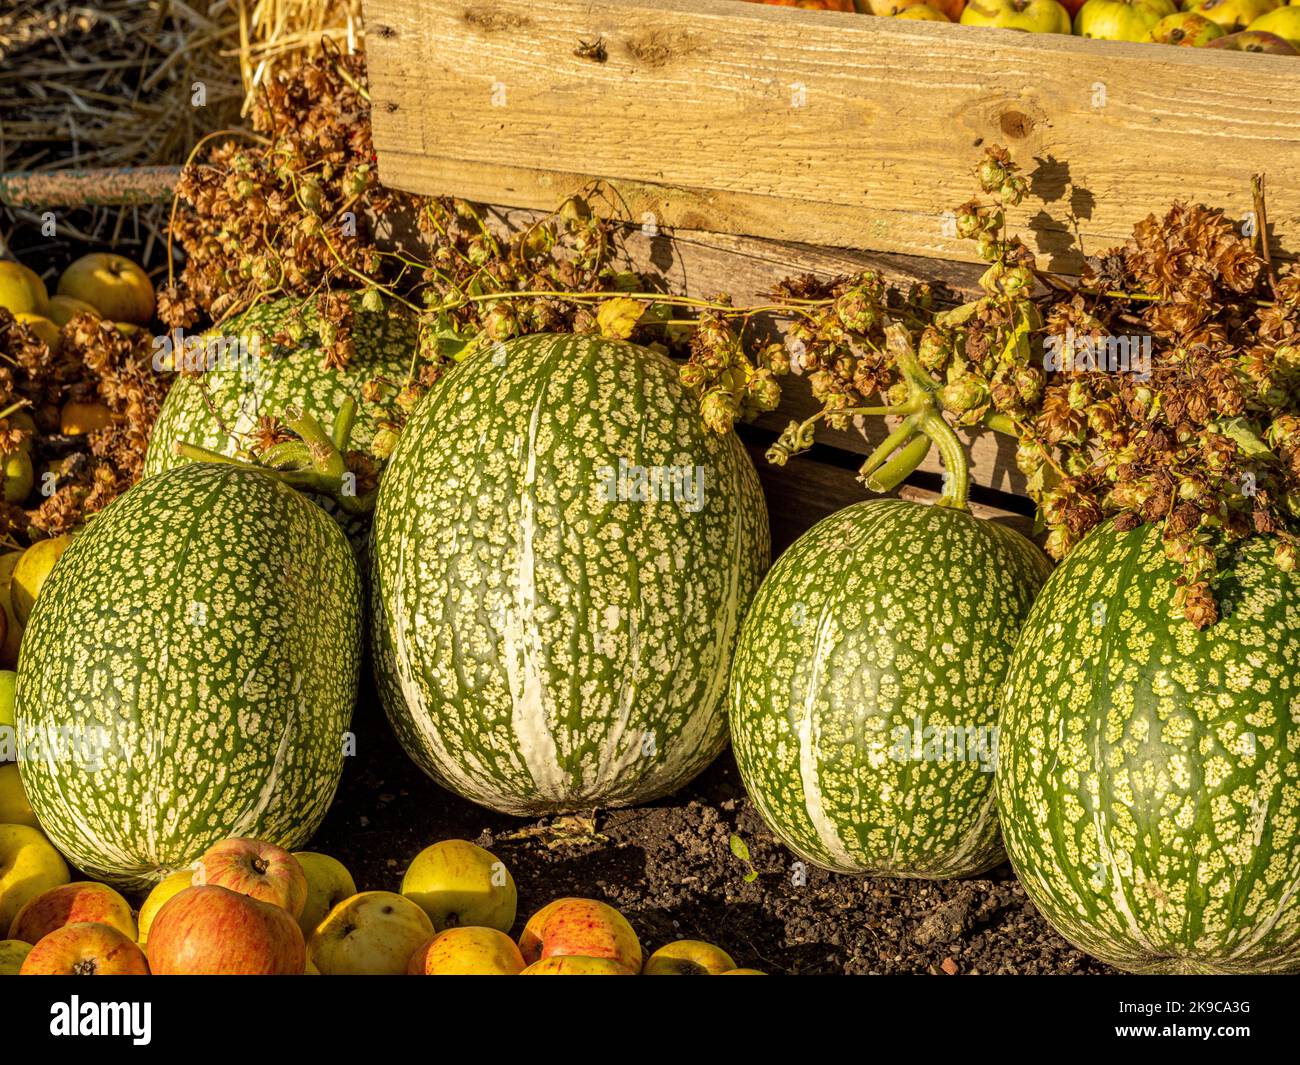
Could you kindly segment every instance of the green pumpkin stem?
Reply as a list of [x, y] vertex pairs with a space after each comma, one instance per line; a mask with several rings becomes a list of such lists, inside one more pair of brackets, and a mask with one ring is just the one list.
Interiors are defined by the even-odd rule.
[[966, 509], [969, 492], [969, 469], [965, 448], [949, 424], [937, 411], [931, 410], [920, 417], [919, 428], [938, 448], [945, 470], [943, 489], [936, 505], [959, 509]]
[[866, 479], [867, 487], [874, 491], [884, 493], [891, 492], [916, 470], [929, 452], [932, 444], [931, 440], [924, 432], [916, 432], [892, 458]]
[[331, 432], [331, 439], [336, 449], [341, 453], [346, 452], [356, 420], [357, 412], [357, 403], [349, 397], [341, 406], [336, 415]]
[[864, 462], [858, 472], [858, 478], [870, 486], [869, 478], [885, 465], [893, 453], [908, 442], [918, 430], [913, 418], [909, 417], [889, 434], [873, 451]]
[[319, 420], [305, 410], [298, 409], [286, 411], [285, 420], [289, 428], [299, 436], [307, 448], [313, 467], [322, 477], [341, 480], [347, 470], [342, 454], [330, 434], [326, 432]]
[[915, 417], [916, 426], [938, 449], [946, 472], [942, 493], [936, 505], [966, 510], [969, 491], [969, 466], [964, 446], [943, 416], [938, 398], [939, 386], [920, 364], [913, 347], [910, 335], [902, 325], [892, 324], [886, 328], [886, 346], [912, 390], [913, 401], [923, 404], [923, 411]]
[[311, 466], [311, 457], [305, 444], [299, 439], [291, 439], [273, 445], [259, 454], [258, 458], [259, 464], [282, 470], [297, 470]]
[[347, 468], [343, 455], [356, 420], [356, 402], [349, 398], [341, 407], [334, 421], [332, 433], [327, 433], [317, 418], [304, 410], [289, 410], [285, 416], [286, 425], [300, 438], [273, 445], [256, 463], [233, 457], [191, 443], [177, 442], [176, 452], [190, 460], [222, 464], [257, 470], [301, 491], [328, 496], [347, 514], [364, 514], [373, 509], [376, 493], [372, 491], [360, 496], [354, 493], [355, 477]]

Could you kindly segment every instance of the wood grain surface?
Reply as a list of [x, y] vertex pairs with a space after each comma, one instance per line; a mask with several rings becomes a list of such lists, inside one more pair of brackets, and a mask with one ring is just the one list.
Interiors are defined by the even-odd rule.
[[[608, 180], [626, 202], [629, 218], [658, 225], [954, 259], [972, 259], [973, 245], [955, 238], [946, 212], [972, 195], [971, 173], [984, 144], [1003, 143], [1032, 176], [1032, 195], [1011, 220], [1047, 269], [1078, 271], [1082, 258], [1125, 240], [1136, 220], [1192, 196], [1241, 218], [1251, 210], [1250, 175], [1269, 175], [1269, 213], [1276, 244], [1300, 244], [1300, 72], [1291, 57], [1100, 41], [715, 0], [365, 0], [374, 131], [382, 179], [394, 187], [518, 206], [550, 207], [595, 175]], [[581, 42], [600, 45], [601, 57], [582, 54]]]

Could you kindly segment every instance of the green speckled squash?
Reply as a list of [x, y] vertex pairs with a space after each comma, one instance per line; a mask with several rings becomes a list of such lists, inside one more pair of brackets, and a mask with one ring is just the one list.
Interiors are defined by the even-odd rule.
[[997, 755], [997, 695], [1021, 623], [1050, 568], [1044, 555], [1018, 533], [958, 509], [887, 499], [857, 503], [819, 522], [780, 557], [762, 584], [744, 624], [731, 676], [729, 706], [734, 753], [747, 791], [772, 831], [799, 856], [833, 871], [905, 877], [941, 878], [976, 874], [1002, 861], [994, 803], [993, 770]]
[[1032, 610], [1008, 673], [998, 780], [999, 805], [1007, 851], [1032, 901], [1062, 935], [1090, 954], [1121, 968], [1142, 972], [1266, 973], [1300, 971], [1300, 576], [1278, 572], [1269, 540], [1249, 540], [1224, 569], [1215, 589], [1224, 618], [1203, 632], [1169, 611], [1169, 590], [1178, 572], [1164, 557], [1156, 526], [1120, 533], [1109, 523], [1090, 534], [1057, 569]]
[[[252, 348], [256, 336], [256, 355], [246, 358], [212, 359], [217, 364], [197, 375], [178, 375], [152, 430], [144, 464], [144, 476], [150, 476], [189, 462], [174, 451], [178, 442], [192, 443], [230, 456], [246, 444], [262, 415], [282, 419], [290, 407], [301, 407], [329, 427], [340, 406], [350, 397], [358, 403], [358, 415], [350, 440], [350, 448], [368, 452], [376, 430], [376, 409], [361, 396], [363, 384], [379, 376], [402, 385], [406, 380], [417, 341], [414, 322], [394, 307], [378, 312], [365, 311], [355, 299], [355, 323], [351, 334], [356, 350], [348, 365], [340, 369], [325, 369], [315, 330], [319, 319], [314, 298], [291, 297], [257, 306], [224, 327], [223, 334], [230, 339], [241, 338]], [[305, 330], [302, 346], [278, 346], [274, 339], [292, 326]], [[345, 522], [350, 535], [357, 536], [365, 524], [354, 519]], [[336, 509], [322, 497], [314, 497], [333, 513]]]
[[588, 337], [538, 335], [475, 356], [439, 380], [405, 428], [381, 484], [374, 520], [371, 573], [375, 667], [388, 716], [408, 753], [430, 776], [470, 800], [512, 814], [535, 815], [646, 802], [680, 787], [709, 763], [726, 744], [725, 683], [742, 615], [770, 557], [766, 513], [755, 471], [737, 438], [707, 432], [671, 361], [636, 345]]
[[361, 632], [360, 579], [351, 550], [336, 523], [303, 496], [261, 472], [193, 463], [142, 482], [104, 509], [66, 549], [43, 586], [22, 641], [16, 695], [21, 779], [48, 837], [80, 868], [112, 883], [140, 890], [198, 858], [211, 843], [228, 836], [252, 836], [293, 848], [305, 842], [323, 819], [341, 775], [344, 743], [358, 684]]

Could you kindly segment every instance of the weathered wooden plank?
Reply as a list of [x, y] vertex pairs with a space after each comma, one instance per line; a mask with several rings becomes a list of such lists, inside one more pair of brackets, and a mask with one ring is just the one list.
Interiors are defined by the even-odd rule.
[[[829, 279], [873, 269], [899, 288], [925, 281], [957, 302], [976, 293], [984, 265], [911, 255], [815, 245], [680, 228], [660, 229], [651, 234], [633, 226], [622, 230], [618, 243], [633, 269], [661, 278], [669, 292], [699, 296], [726, 292], [740, 305], [764, 302], [778, 282], [807, 273]], [[494, 205], [488, 207], [490, 221], [508, 231], [526, 229], [547, 212]]]
[[[768, 504], [774, 556], [823, 518], [844, 507], [863, 500], [877, 497], [857, 481], [852, 471], [805, 456], [798, 457], [782, 468], [765, 462], [762, 445], [742, 430], [742, 437], [755, 464]], [[977, 516], [1006, 524], [1027, 536], [1033, 536], [1032, 518], [995, 507], [972, 502], [969, 509]], [[905, 483], [895, 494], [899, 497], [933, 503], [938, 493]]]
[[[366, 0], [367, 42], [380, 173], [394, 187], [530, 207], [548, 207], [593, 175], [611, 180], [634, 221], [954, 259], [970, 259], [972, 246], [953, 237], [946, 211], [970, 195], [970, 172], [981, 144], [1004, 143], [1033, 174], [1033, 193], [1011, 221], [1048, 269], [1076, 270], [1083, 250], [1091, 254], [1123, 240], [1140, 217], [1191, 196], [1243, 217], [1250, 209], [1250, 174], [1270, 174], [1270, 216], [1276, 236], [1300, 239], [1300, 97], [1295, 62], [1287, 57], [1107, 42], [711, 0]], [[604, 62], [576, 55], [580, 39], [605, 43]]]

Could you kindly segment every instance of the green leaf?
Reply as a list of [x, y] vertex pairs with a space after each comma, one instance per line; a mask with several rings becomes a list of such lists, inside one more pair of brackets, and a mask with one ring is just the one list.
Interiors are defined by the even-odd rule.
[[748, 847], [745, 841], [737, 834], [730, 834], [729, 843], [732, 854], [739, 859], [746, 862], [750, 861], [750, 855]]
[[935, 316], [935, 324], [945, 328], [958, 326], [967, 322], [979, 309], [981, 301], [976, 300], [940, 313]]
[[1212, 424], [1212, 428], [1217, 432], [1231, 439], [1236, 443], [1241, 454], [1247, 458], [1256, 458], [1273, 454], [1247, 420], [1241, 417], [1221, 417]]

